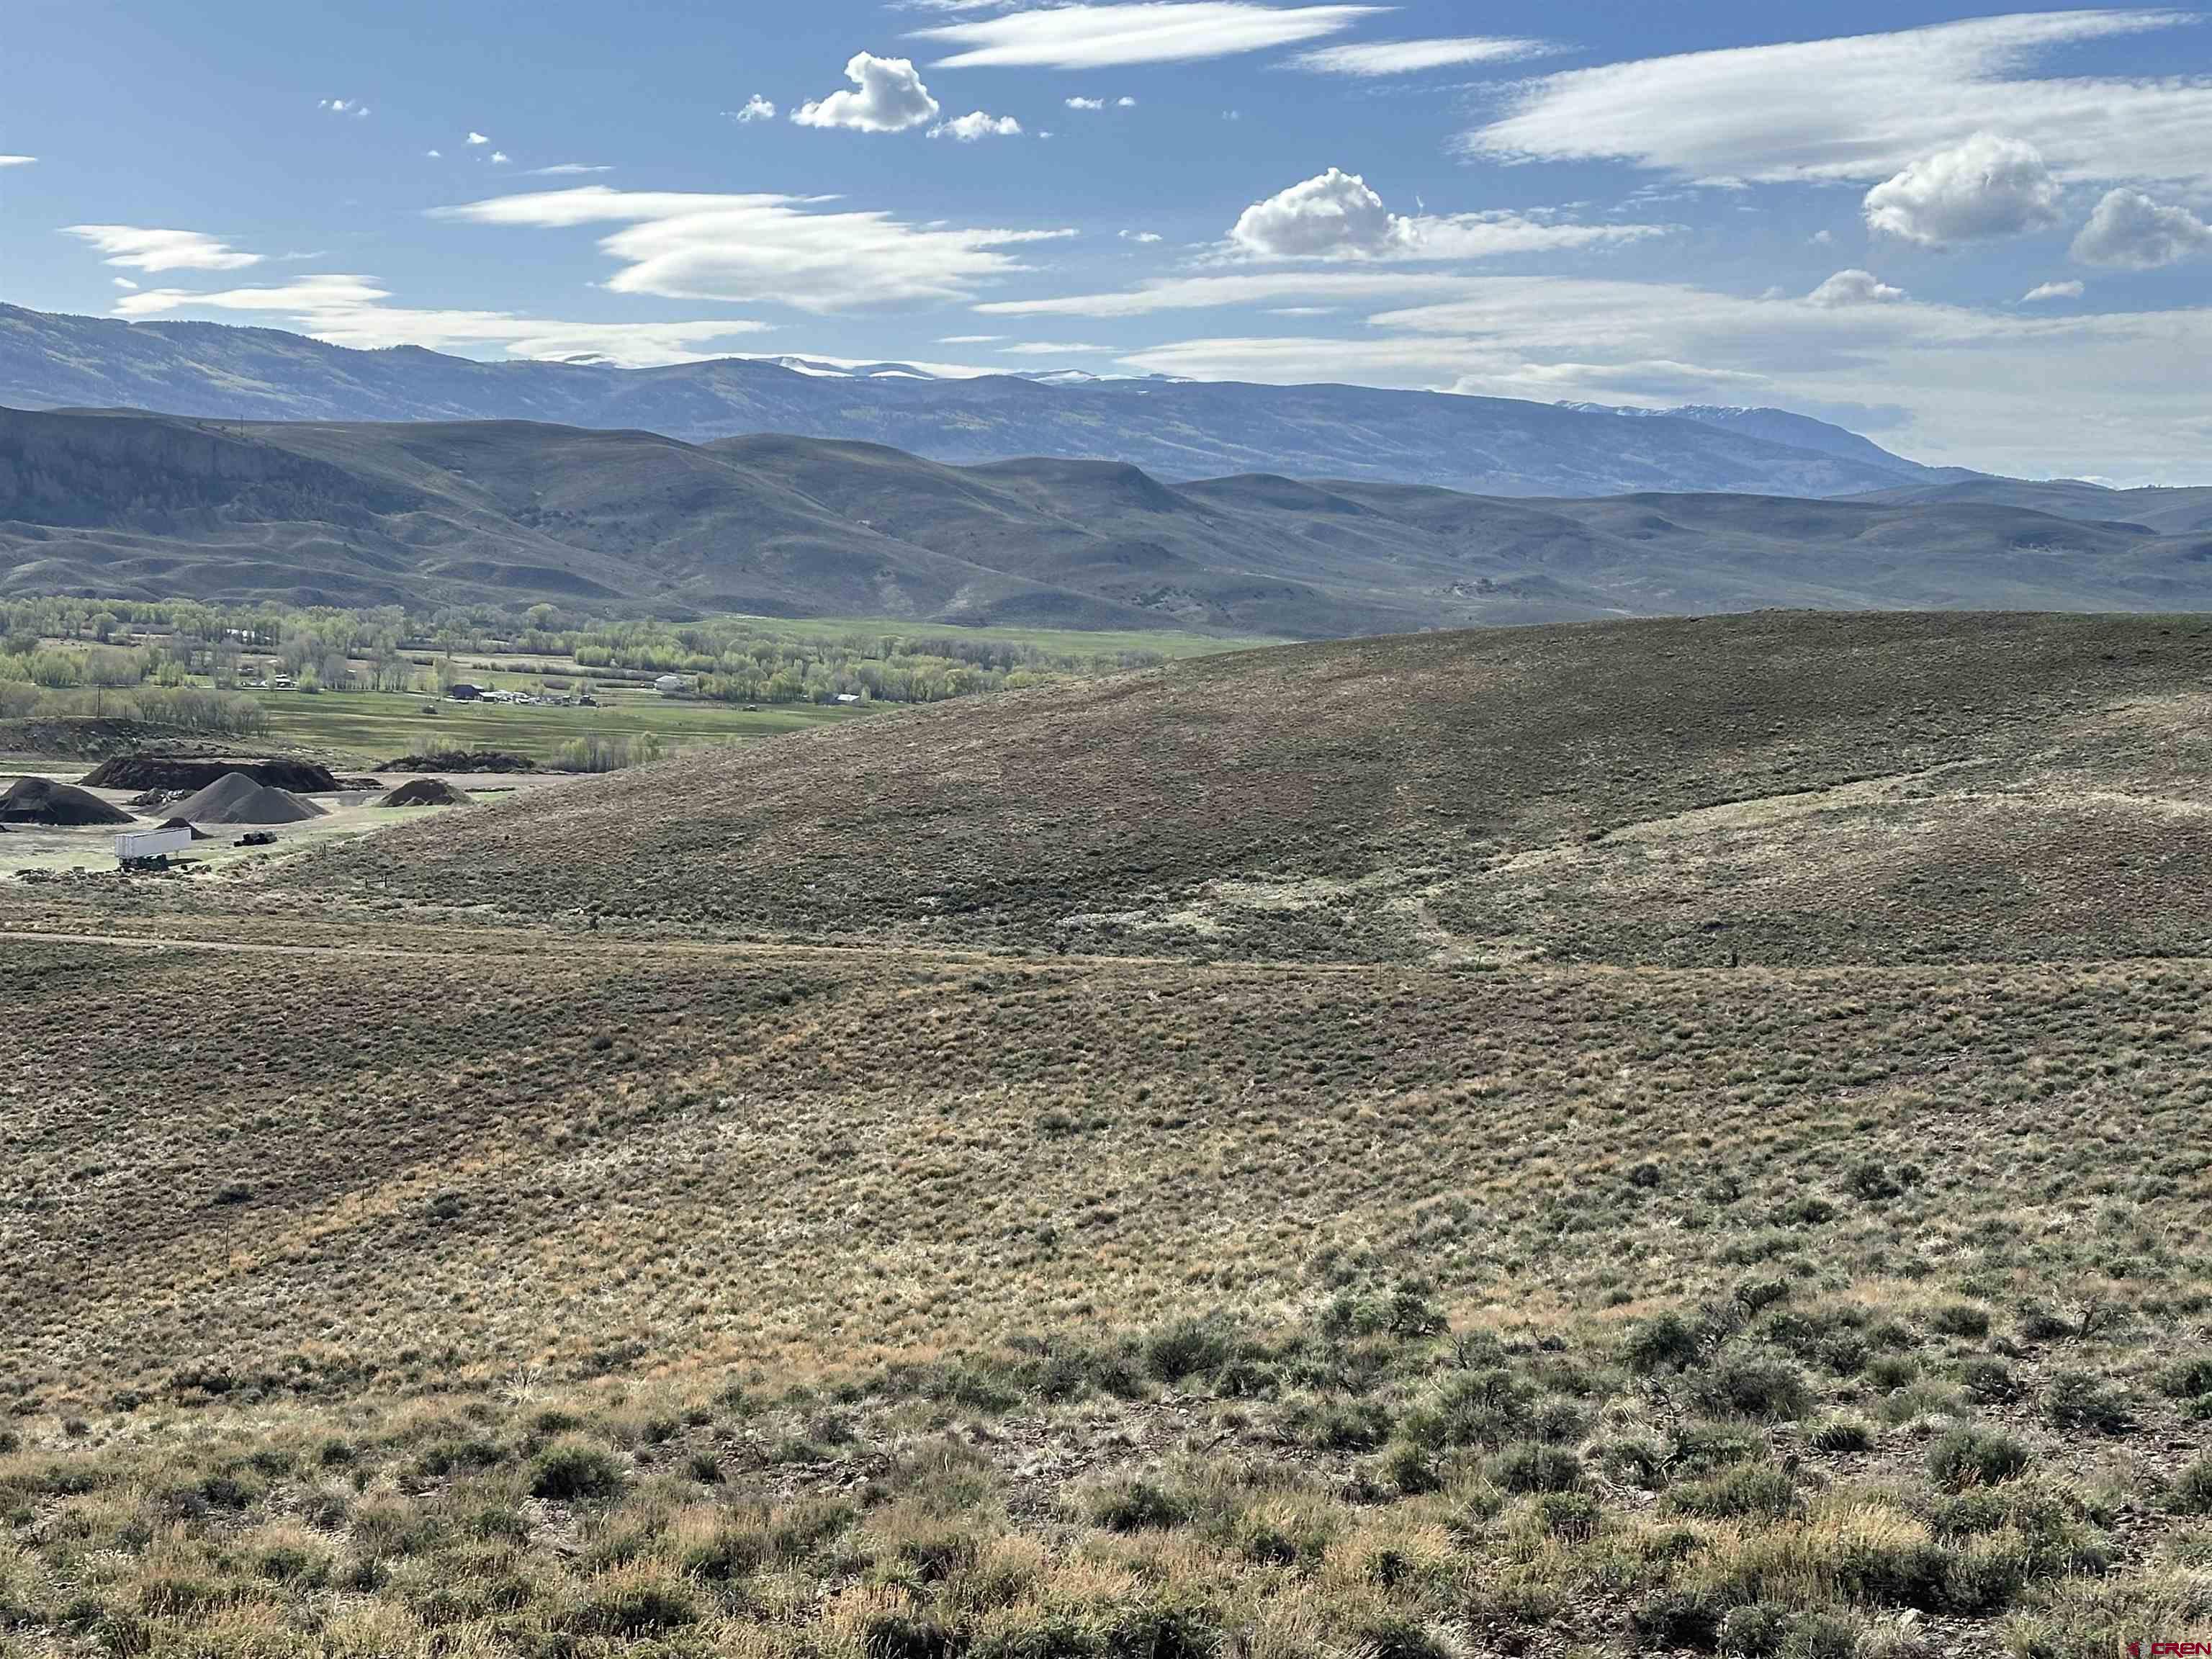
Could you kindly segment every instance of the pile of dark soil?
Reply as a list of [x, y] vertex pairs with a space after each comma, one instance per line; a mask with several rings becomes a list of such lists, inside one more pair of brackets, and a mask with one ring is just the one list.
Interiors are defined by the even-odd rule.
[[293, 792], [325, 792], [339, 790], [341, 783], [328, 769], [314, 762], [285, 758], [234, 759], [222, 757], [170, 755], [142, 750], [109, 759], [82, 781], [90, 787], [198, 791], [231, 774], [240, 774], [265, 787]]
[[175, 815], [194, 823], [258, 824], [295, 823], [323, 815], [323, 809], [286, 791], [263, 784], [242, 772], [233, 772], [201, 789], [177, 807]]
[[473, 774], [527, 772], [537, 770], [536, 763], [526, 757], [504, 751], [479, 750], [476, 751], [441, 751], [407, 756], [381, 763], [378, 770], [416, 773], [447, 772]]
[[383, 807], [462, 805], [471, 804], [471, 796], [441, 778], [422, 777], [412, 780], [393, 790], [376, 804]]
[[119, 716], [37, 716], [0, 722], [0, 752], [82, 760], [95, 760], [164, 744], [176, 744], [192, 753], [205, 753], [210, 744], [204, 734], [186, 734], [177, 729]]
[[214, 839], [209, 833], [202, 830], [185, 818], [172, 817], [158, 827], [164, 829], [183, 829], [190, 831], [192, 839], [196, 841]]
[[132, 816], [75, 786], [57, 783], [41, 777], [19, 777], [0, 797], [0, 821], [62, 826], [132, 823]]

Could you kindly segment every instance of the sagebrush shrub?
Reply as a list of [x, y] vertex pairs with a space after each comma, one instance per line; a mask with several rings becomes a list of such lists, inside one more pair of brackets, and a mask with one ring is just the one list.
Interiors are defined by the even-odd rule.
[[1975, 1486], [1992, 1486], [2018, 1477], [2033, 1460], [2033, 1452], [2025, 1443], [2001, 1430], [1964, 1425], [1941, 1436], [1929, 1449], [1928, 1462], [1931, 1478], [1948, 1491], [1959, 1492]]
[[1698, 1481], [1680, 1484], [1668, 1490], [1661, 1506], [1663, 1512], [1715, 1520], [1751, 1516], [1779, 1520], [1797, 1505], [1796, 1486], [1784, 1470], [1771, 1464], [1745, 1463]]
[[1845, 1415], [1827, 1419], [1815, 1425], [1807, 1432], [1807, 1443], [1817, 1450], [1832, 1455], [1864, 1451], [1873, 1444], [1874, 1428], [1862, 1418]]
[[2167, 1507], [2177, 1515], [2212, 1516], [2212, 1457], [2200, 1457], [2184, 1469], [2176, 1480], [2168, 1498]]
[[2061, 1370], [2051, 1383], [2046, 1408], [2051, 1421], [2058, 1428], [2118, 1435], [2131, 1431], [2135, 1426], [2132, 1412], [2124, 1394], [2112, 1384], [2090, 1373], [2076, 1369]]
[[564, 1501], [602, 1499], [619, 1491], [624, 1482], [622, 1466], [609, 1451], [596, 1443], [574, 1437], [564, 1437], [538, 1454], [531, 1465], [531, 1491], [534, 1497]]
[[1696, 1329], [1679, 1314], [1668, 1312], [1642, 1322], [1632, 1328], [1623, 1346], [1623, 1361], [1633, 1370], [1644, 1375], [1667, 1370], [1683, 1370], [1697, 1364], [1703, 1355], [1703, 1344]]
[[1579, 1488], [1585, 1474], [1581, 1459], [1572, 1450], [1534, 1441], [1512, 1444], [1491, 1461], [1487, 1472], [1492, 1481], [1510, 1492], [1559, 1492]]

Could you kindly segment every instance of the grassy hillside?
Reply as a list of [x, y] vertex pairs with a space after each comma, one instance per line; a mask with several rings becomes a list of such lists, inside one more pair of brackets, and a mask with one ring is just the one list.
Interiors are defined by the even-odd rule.
[[2136, 524], [2166, 535], [2199, 537], [2212, 530], [2212, 487], [2148, 487], [2119, 490], [2077, 481], [2030, 481], [1990, 478], [1972, 479], [1903, 486], [1865, 496], [1866, 501], [1912, 504], [1978, 502], [2021, 507], [2094, 523]]
[[1629, 495], [1589, 500], [1507, 500], [1395, 483], [1309, 483], [1252, 473], [1177, 486], [1124, 463], [1045, 458], [955, 468], [874, 445], [757, 434], [696, 447], [653, 434], [494, 421], [410, 425], [215, 423], [125, 413], [0, 414], [0, 593], [375, 606], [524, 605], [538, 599], [600, 612], [897, 617], [921, 623], [1315, 638], [1425, 628], [1795, 607], [2153, 610], [2212, 606], [2212, 570], [2190, 537], [1985, 501], [1824, 502], [1767, 495]]
[[1406, 637], [1226, 654], [1090, 685], [897, 715], [731, 755], [704, 757], [562, 793], [518, 837], [495, 811], [466, 836], [400, 833], [297, 868], [294, 880], [321, 895], [368, 891], [575, 926], [588, 916], [683, 927], [1202, 956], [1489, 963], [1534, 959], [1723, 963], [2109, 957], [2199, 951], [2211, 937], [2212, 823], [2201, 804], [2212, 768], [2205, 719], [2212, 620], [1996, 616], [1775, 616]]
[[761, 1659], [1332, 1659], [1713, 1653], [1735, 1659], [2106, 1659], [2116, 1643], [2212, 1639], [2212, 1185], [2203, 714], [2212, 624], [2192, 617], [1768, 617], [1286, 647], [869, 720], [442, 815], [332, 852], [208, 874], [0, 883], [0, 996], [15, 1066], [0, 1091], [0, 1651], [205, 1656], [750, 1655]]

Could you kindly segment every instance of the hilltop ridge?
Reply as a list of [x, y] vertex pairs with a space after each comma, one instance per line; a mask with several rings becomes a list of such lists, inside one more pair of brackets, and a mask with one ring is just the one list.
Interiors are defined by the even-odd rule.
[[1759, 616], [1411, 635], [1232, 653], [1105, 681], [915, 711], [575, 785], [528, 813], [496, 807], [459, 828], [410, 828], [301, 863], [291, 879], [303, 890], [532, 918], [604, 919], [658, 928], [1186, 956], [1464, 964], [1589, 960], [1696, 965], [2090, 957], [2212, 951], [2212, 817], [2190, 805], [2212, 787], [2212, 744], [2204, 740], [2212, 617], [1764, 614]]
[[410, 347], [357, 351], [281, 331], [205, 323], [138, 322], [52, 314], [0, 304], [0, 405], [31, 409], [125, 407], [230, 421], [377, 421], [527, 420], [602, 429], [644, 429], [694, 442], [763, 431], [883, 443], [940, 462], [964, 465], [1025, 456], [1124, 460], [1170, 480], [1249, 471], [1352, 477], [1513, 495], [1591, 495], [1635, 490], [1735, 490], [1805, 495], [1839, 495], [1947, 477], [1829, 426], [1796, 416], [1786, 441], [1741, 422], [1671, 414], [1627, 425], [1607, 412], [1496, 398], [1327, 385], [1281, 386], [1029, 373], [942, 379], [906, 365], [728, 358], [633, 370], [596, 362], [481, 362]]
[[0, 593], [355, 605], [553, 602], [635, 613], [900, 617], [933, 623], [1195, 630], [1243, 636], [1326, 637], [1433, 627], [1796, 607], [1830, 609], [1960, 607], [2086, 611], [2212, 608], [2212, 571], [2198, 529], [2112, 523], [1996, 500], [1815, 500], [1765, 495], [1635, 494], [1578, 500], [1468, 495], [1430, 486], [1251, 473], [1176, 483], [1126, 461], [1034, 456], [954, 468], [875, 443], [769, 433], [694, 445], [648, 431], [605, 431], [524, 421], [242, 423], [137, 413], [0, 410]]

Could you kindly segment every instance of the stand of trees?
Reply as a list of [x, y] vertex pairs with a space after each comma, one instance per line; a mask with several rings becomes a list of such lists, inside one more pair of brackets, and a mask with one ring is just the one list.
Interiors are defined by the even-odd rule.
[[454, 678], [453, 653], [565, 658], [602, 678], [641, 679], [672, 672], [690, 677], [701, 697], [743, 703], [830, 702], [842, 696], [892, 702], [921, 702], [1150, 665], [1162, 659], [1158, 653], [1109, 646], [1092, 650], [933, 628], [892, 631], [733, 617], [677, 623], [657, 618], [610, 620], [569, 615], [543, 603], [519, 614], [455, 606], [416, 615], [393, 606], [364, 610], [48, 598], [0, 602], [0, 681], [27, 682], [53, 690], [93, 686], [179, 685], [203, 679], [222, 690], [240, 684], [242, 658], [275, 661], [304, 688], [436, 691]]

